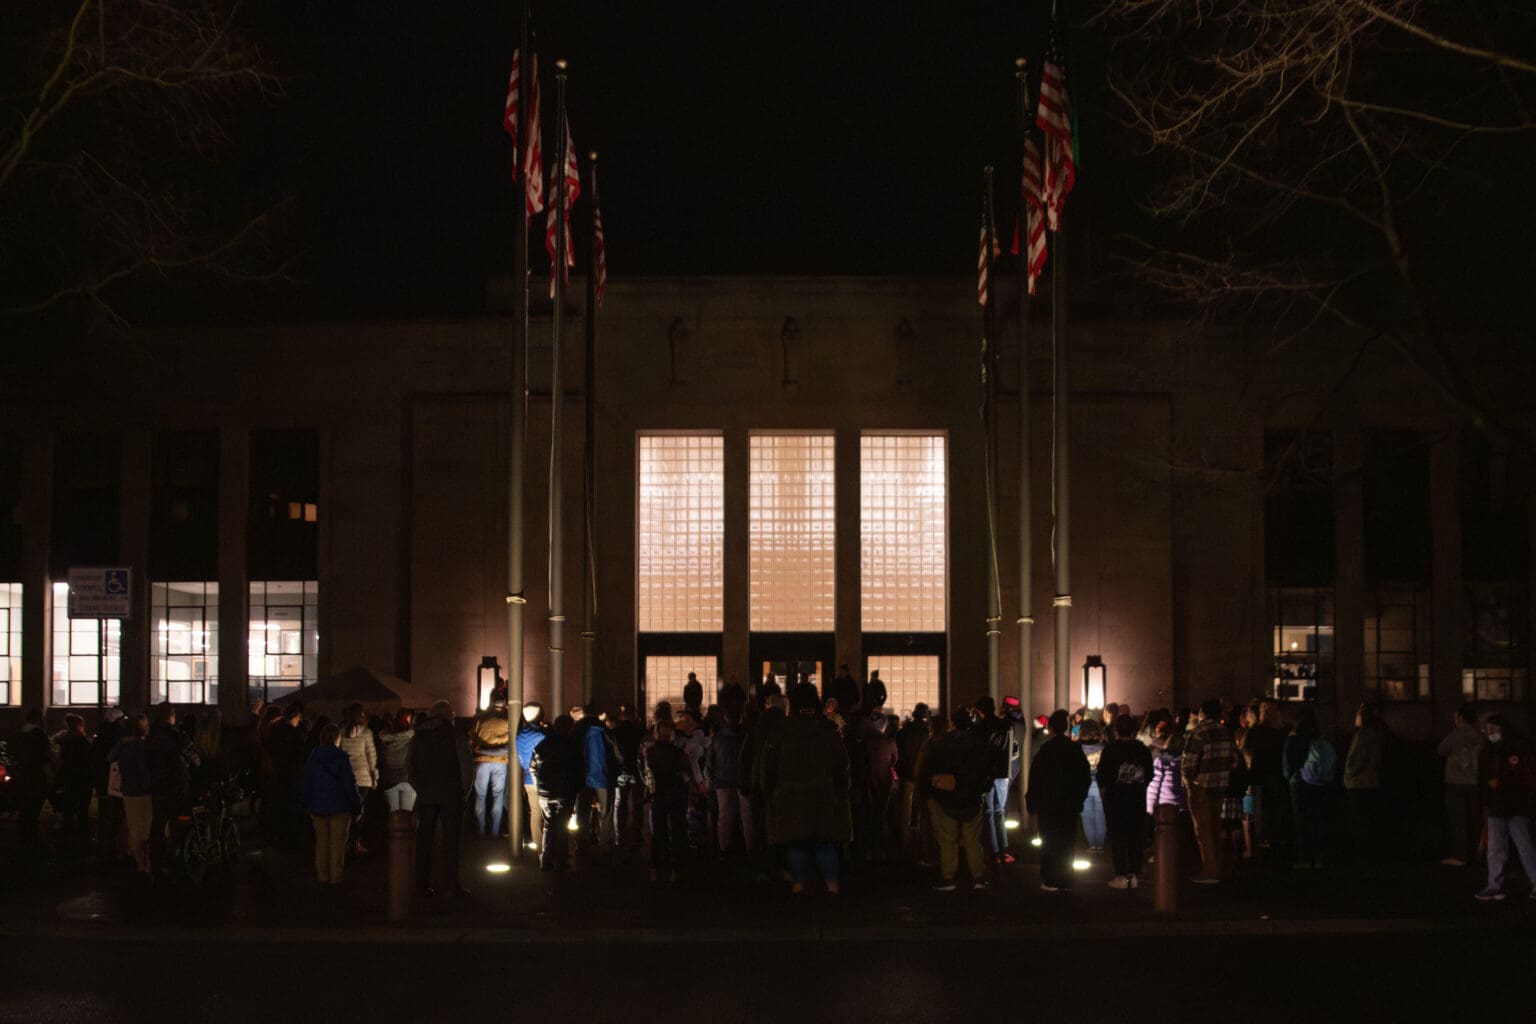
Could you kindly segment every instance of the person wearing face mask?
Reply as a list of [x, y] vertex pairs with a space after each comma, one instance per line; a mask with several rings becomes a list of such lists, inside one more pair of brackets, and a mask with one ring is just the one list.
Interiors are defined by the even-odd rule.
[[[1481, 752], [1478, 776], [1488, 820], [1488, 878], [1486, 886], [1474, 896], [1477, 900], [1486, 902], [1504, 900], [1505, 872], [1512, 840], [1528, 882], [1536, 883], [1536, 846], [1533, 842], [1531, 824], [1536, 795], [1536, 763], [1529, 742], [1511, 729], [1503, 715], [1493, 714], [1486, 720], [1484, 730], [1488, 741]], [[1530, 894], [1536, 900], [1536, 887]]]

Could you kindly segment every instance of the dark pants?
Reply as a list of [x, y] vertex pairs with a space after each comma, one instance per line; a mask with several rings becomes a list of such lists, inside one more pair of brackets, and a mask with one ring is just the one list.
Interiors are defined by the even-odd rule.
[[62, 792], [59, 808], [62, 819], [61, 828], [65, 838], [73, 837], [77, 833], [82, 840], [89, 836], [88, 814], [92, 791], [91, 787], [88, 783], [83, 785], [77, 784], [67, 785]]
[[686, 838], [686, 797], [662, 797], [653, 799], [650, 810], [651, 838], [650, 864], [653, 870], [668, 868], [675, 870]]
[[151, 825], [148, 845], [151, 870], [157, 876], [165, 870], [168, 852], [175, 853], [167, 847], [173, 840], [167, 836], [167, 829], [174, 821], [186, 802], [185, 796], [152, 794], [151, 801], [152, 810]]
[[1116, 876], [1138, 875], [1142, 869], [1146, 838], [1147, 818], [1144, 792], [1121, 792], [1118, 786], [1108, 795], [1105, 806], [1108, 836]]
[[1291, 782], [1291, 793], [1296, 836], [1296, 852], [1298, 861], [1307, 864], [1316, 864], [1322, 861], [1326, 841], [1327, 791], [1325, 787], [1311, 785], [1297, 779]]
[[419, 824], [416, 855], [416, 884], [419, 889], [429, 888], [431, 880], [431, 856], [435, 831], [440, 821], [442, 826], [443, 880], [447, 891], [454, 892], [461, 888], [460, 877], [460, 851], [464, 812], [462, 801], [449, 804], [418, 801], [415, 808]]
[[581, 832], [583, 847], [594, 848], [602, 844], [604, 831], [604, 823], [609, 813], [611, 788], [585, 788], [580, 795], [580, 812], [583, 818]]
[[642, 785], [621, 783], [615, 789], [613, 820], [614, 840], [616, 845], [623, 846], [639, 842], [642, 828], [642, 815], [645, 790]]
[[123, 828], [125, 821], [125, 809], [121, 798], [101, 793], [98, 797], [97, 849], [100, 862], [110, 866], [116, 863], [119, 855], [118, 848], [123, 836]]
[[1480, 843], [1482, 827], [1482, 815], [1478, 787], [1474, 785], [1446, 784], [1444, 789], [1446, 810], [1449, 827], [1449, 856], [1470, 863], [1475, 859]]
[[1062, 889], [1072, 889], [1074, 880], [1072, 863], [1075, 850], [1075, 841], [1078, 828], [1078, 814], [1071, 812], [1057, 814], [1039, 813], [1038, 822], [1042, 841], [1041, 854], [1041, 879], [1043, 884]]
[[1363, 865], [1381, 860], [1382, 840], [1382, 791], [1379, 787], [1346, 789], [1348, 801], [1354, 856], [1357, 864]]
[[565, 869], [569, 855], [568, 820], [573, 812], [576, 801], [574, 796], [541, 797], [539, 803], [542, 815], [542, 837], [540, 845], [540, 865], [543, 870]]
[[886, 836], [889, 825], [889, 820], [892, 797], [892, 787], [870, 788], [867, 808], [866, 845], [865, 851], [868, 857], [879, 857], [886, 844]]
[[33, 794], [29, 793], [21, 795], [19, 800], [18, 839], [21, 846], [25, 848], [37, 847], [39, 840], [39, 823], [44, 800], [42, 793]]

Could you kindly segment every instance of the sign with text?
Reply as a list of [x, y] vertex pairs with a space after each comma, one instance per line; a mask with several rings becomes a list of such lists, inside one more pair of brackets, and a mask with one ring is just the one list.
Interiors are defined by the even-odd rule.
[[69, 617], [87, 619], [126, 619], [131, 617], [131, 573], [129, 567], [94, 567], [78, 568], [72, 567], [69, 571]]

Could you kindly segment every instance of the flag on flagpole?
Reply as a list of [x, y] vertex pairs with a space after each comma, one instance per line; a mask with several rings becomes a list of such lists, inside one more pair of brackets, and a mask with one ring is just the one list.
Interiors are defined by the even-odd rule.
[[993, 245], [989, 239], [989, 228], [984, 208], [981, 222], [978, 262], [978, 304], [984, 307], [988, 304], [989, 293], [989, 274]]
[[515, 49], [509, 81], [508, 91], [504, 111], [503, 126], [512, 141], [514, 152], [513, 177], [515, 181], [520, 170], [517, 154], [519, 106], [520, 100], [520, 50]]
[[[526, 117], [527, 133], [523, 154], [522, 169], [526, 183], [526, 207], [529, 217], [544, 210], [544, 185], [542, 163], [540, 93], [537, 70], [537, 53], [531, 53], [529, 63], [528, 108]], [[518, 68], [516, 58], [514, 64], [513, 81], [518, 83]], [[513, 97], [509, 91], [509, 109], [513, 102]]]
[[592, 196], [593, 241], [596, 270], [595, 294], [597, 305], [600, 307], [605, 294], [607, 277], [605, 243], [600, 206], [595, 162], [591, 174]]
[[563, 190], [564, 198], [557, 194], [548, 205], [545, 245], [551, 260], [551, 298], [554, 294], [556, 247], [556, 229], [557, 211], [563, 206], [563, 227], [565, 246], [565, 268], [562, 279], [563, 283], [569, 283], [569, 268], [575, 265], [574, 247], [571, 226], [571, 212], [581, 192], [576, 150], [571, 136], [567, 119], [565, 123], [565, 133], [566, 143], [563, 166], [558, 168], [552, 167], [551, 175], [555, 188]]
[[1061, 212], [1075, 182], [1075, 170], [1070, 109], [1065, 71], [1053, 36], [1051, 45], [1044, 59], [1036, 123], [1044, 132], [1045, 142], [1042, 196], [1049, 228], [1053, 231], [1059, 230]]
[[[1033, 133], [1026, 134], [1023, 158], [1022, 177], [1024, 201], [1024, 230], [1026, 241], [1028, 292], [1032, 296], [1036, 291], [1036, 283], [1041, 274], [1047, 258], [1046, 219], [1042, 196], [1043, 190], [1040, 149]], [[1014, 248], [1015, 255], [1019, 252], [1019, 241], [1016, 236]]]

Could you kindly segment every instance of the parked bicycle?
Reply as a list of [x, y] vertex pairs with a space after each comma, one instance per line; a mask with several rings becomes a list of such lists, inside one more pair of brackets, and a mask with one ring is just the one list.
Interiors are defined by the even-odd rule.
[[180, 847], [183, 866], [190, 881], [200, 886], [214, 869], [220, 870], [226, 878], [232, 877], [241, 853], [241, 847], [238, 828], [232, 813], [233, 805], [242, 799], [242, 792], [234, 779], [225, 779], [202, 794], [189, 813], [178, 818], [178, 823], [186, 830]]

